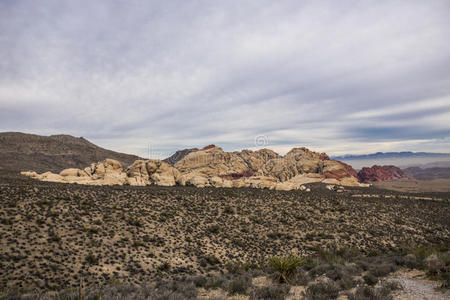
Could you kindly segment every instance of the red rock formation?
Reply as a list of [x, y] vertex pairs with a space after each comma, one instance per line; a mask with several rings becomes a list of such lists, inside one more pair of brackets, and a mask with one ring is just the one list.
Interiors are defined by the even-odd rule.
[[406, 178], [412, 178], [397, 167], [391, 165], [387, 166], [381, 166], [375, 165], [369, 168], [365, 167], [359, 171], [358, 176], [361, 182], [365, 182], [365, 183], [369, 182], [384, 181], [401, 179]]
[[330, 178], [339, 180], [346, 177], [353, 177], [358, 178], [358, 175], [356, 171], [349, 165], [340, 161], [335, 161], [341, 164], [345, 168], [339, 169], [335, 169], [330, 171], [326, 171], [322, 174], [327, 178]]

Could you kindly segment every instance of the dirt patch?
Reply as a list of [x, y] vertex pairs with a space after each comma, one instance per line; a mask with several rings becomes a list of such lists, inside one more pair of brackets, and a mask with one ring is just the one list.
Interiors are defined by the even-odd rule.
[[388, 281], [395, 282], [399, 284], [403, 288], [393, 293], [394, 299], [401, 300], [433, 300], [450, 299], [450, 290], [444, 291], [438, 289], [442, 284], [442, 282], [434, 281], [427, 279], [425, 272], [417, 270], [400, 270], [387, 278]]

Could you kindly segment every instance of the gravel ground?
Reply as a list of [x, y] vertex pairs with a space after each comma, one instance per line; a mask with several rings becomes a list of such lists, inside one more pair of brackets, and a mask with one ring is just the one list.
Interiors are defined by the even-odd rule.
[[450, 290], [445, 291], [437, 290], [441, 283], [437, 281], [433, 281], [426, 279], [425, 273], [421, 271], [417, 270], [400, 270], [390, 276], [388, 280], [399, 283], [402, 287], [402, 289], [394, 293], [394, 299], [399, 300], [433, 300], [450, 299]]

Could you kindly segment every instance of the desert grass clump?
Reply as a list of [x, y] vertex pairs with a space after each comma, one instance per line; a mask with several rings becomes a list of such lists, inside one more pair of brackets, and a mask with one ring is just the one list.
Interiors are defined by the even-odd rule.
[[303, 265], [306, 261], [302, 258], [294, 255], [290, 255], [285, 257], [281, 257], [275, 256], [270, 259], [269, 266], [275, 269], [276, 271], [274, 278], [275, 282], [280, 283], [289, 283], [290, 281], [296, 273], [299, 267]]

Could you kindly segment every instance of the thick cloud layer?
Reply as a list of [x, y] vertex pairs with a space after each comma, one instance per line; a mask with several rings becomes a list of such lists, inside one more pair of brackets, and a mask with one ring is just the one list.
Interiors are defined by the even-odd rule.
[[0, 1], [0, 130], [32, 132], [42, 134], [66, 133], [87, 138], [100, 145], [116, 150], [146, 155], [149, 143], [154, 156], [165, 156], [177, 149], [215, 143], [228, 150], [266, 146], [282, 152], [293, 146], [305, 146], [335, 154], [401, 150], [450, 152], [450, 1], [206, 1], [45, 1]]

